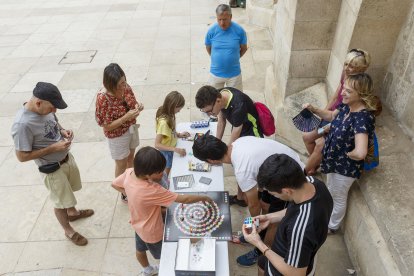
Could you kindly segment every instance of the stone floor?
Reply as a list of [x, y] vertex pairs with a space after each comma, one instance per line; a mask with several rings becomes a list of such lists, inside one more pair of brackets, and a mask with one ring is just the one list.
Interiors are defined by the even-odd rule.
[[[209, 59], [204, 46], [204, 36], [209, 25], [215, 22], [215, 8], [220, 1], [209, 0], [1, 0], [0, 5], [0, 191], [2, 198], [0, 205], [0, 274], [15, 275], [135, 275], [141, 270], [134, 256], [133, 232], [128, 223], [128, 210], [126, 205], [122, 204], [117, 193], [109, 187], [113, 178], [114, 164], [110, 157], [101, 128], [97, 126], [94, 117], [95, 96], [102, 83], [103, 68], [111, 62], [118, 62], [124, 69], [138, 100], [143, 102], [146, 108], [139, 117], [141, 145], [154, 145], [154, 115], [165, 94], [173, 90], [179, 90], [186, 98], [186, 107], [178, 115], [178, 122], [199, 119], [201, 115], [193, 101], [196, 90], [208, 79]], [[75, 130], [75, 139], [71, 150], [77, 161], [83, 182], [83, 188], [77, 195], [79, 208], [94, 208], [96, 213], [93, 217], [73, 223], [74, 227], [90, 240], [87, 247], [77, 247], [66, 240], [53, 214], [52, 205], [33, 162], [19, 163], [14, 154], [10, 130], [15, 114], [24, 101], [28, 100], [37, 81], [52, 82], [59, 87], [69, 107], [57, 113], [63, 127]], [[245, 92], [255, 100], [264, 101], [263, 91], [265, 71], [272, 59], [271, 42], [267, 30], [248, 24], [244, 9], [233, 9], [233, 19], [242, 24], [248, 33], [249, 50], [242, 59], [242, 68]], [[320, 254], [318, 275], [347, 275], [346, 268], [351, 268], [342, 236], [329, 237]], [[230, 245], [229, 259], [231, 275], [255, 275], [255, 268], [248, 269], [237, 266], [235, 259], [240, 253], [248, 251], [250, 247]], [[240, 222], [246, 215], [246, 209], [232, 206], [233, 229], [240, 229]], [[226, 187], [234, 193], [235, 183], [230, 167], [225, 167]]]

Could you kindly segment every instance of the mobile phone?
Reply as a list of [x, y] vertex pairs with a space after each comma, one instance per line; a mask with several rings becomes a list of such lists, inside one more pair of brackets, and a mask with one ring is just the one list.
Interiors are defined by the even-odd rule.
[[199, 180], [199, 182], [203, 184], [208, 185], [211, 183], [212, 179], [207, 177], [202, 176]]

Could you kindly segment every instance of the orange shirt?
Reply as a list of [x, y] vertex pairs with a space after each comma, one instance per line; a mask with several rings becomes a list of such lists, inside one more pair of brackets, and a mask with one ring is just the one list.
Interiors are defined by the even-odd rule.
[[156, 243], [162, 240], [163, 236], [164, 224], [161, 213], [161, 206], [167, 207], [175, 201], [178, 195], [164, 188], [159, 184], [140, 179], [136, 177], [132, 168], [126, 170], [123, 174], [117, 177], [113, 182], [114, 185], [125, 189], [125, 192], [128, 198], [128, 206], [130, 213], [130, 222], [135, 231], [144, 242], [149, 243]]

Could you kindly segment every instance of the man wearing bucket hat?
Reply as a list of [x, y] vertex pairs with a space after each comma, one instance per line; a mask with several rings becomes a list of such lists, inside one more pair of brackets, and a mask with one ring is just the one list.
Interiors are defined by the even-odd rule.
[[60, 92], [56, 86], [52, 84], [43, 82], [38, 82], [34, 88], [32, 97], [18, 112], [12, 127], [11, 132], [14, 142], [17, 159], [21, 162], [33, 160], [39, 168], [45, 185], [50, 192], [49, 196], [54, 205], [54, 212], [58, 221], [63, 228], [67, 238], [77, 245], [82, 246], [87, 244], [87, 239], [73, 229], [69, 222], [94, 215], [94, 211], [90, 209], [82, 210], [77, 210], [75, 206], [77, 202], [73, 192], [80, 190], [82, 186], [79, 171], [74, 159], [69, 151], [73, 138], [73, 134], [72, 130], [63, 129], [59, 123], [55, 113], [59, 109], [64, 109], [68, 106], [63, 99]]

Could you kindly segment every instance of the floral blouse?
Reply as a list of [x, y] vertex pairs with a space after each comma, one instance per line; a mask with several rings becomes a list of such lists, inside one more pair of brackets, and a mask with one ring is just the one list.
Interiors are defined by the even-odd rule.
[[[125, 115], [128, 112], [127, 105], [129, 109], [134, 109], [137, 102], [133, 92], [129, 85], [125, 90], [123, 99], [119, 99], [112, 95], [108, 93], [104, 92], [99, 92], [96, 99], [96, 105], [95, 118], [99, 126], [107, 125]], [[122, 136], [123, 134], [127, 132], [130, 126], [136, 123], [136, 119], [128, 121], [124, 123], [119, 127], [113, 130], [109, 131], [104, 131], [104, 135], [108, 138], [113, 138]]]
[[326, 138], [326, 141], [323, 150], [323, 158], [321, 166], [322, 173], [335, 173], [354, 178], [360, 178], [363, 168], [364, 160], [351, 160], [345, 153], [351, 152], [355, 147], [355, 135], [359, 133], [367, 133], [369, 142], [373, 138], [375, 127], [375, 117], [372, 113], [365, 109], [358, 112], [351, 112], [348, 118], [345, 119], [346, 115], [350, 112], [349, 106], [342, 104], [338, 107], [339, 112], [331, 124], [330, 130]]

